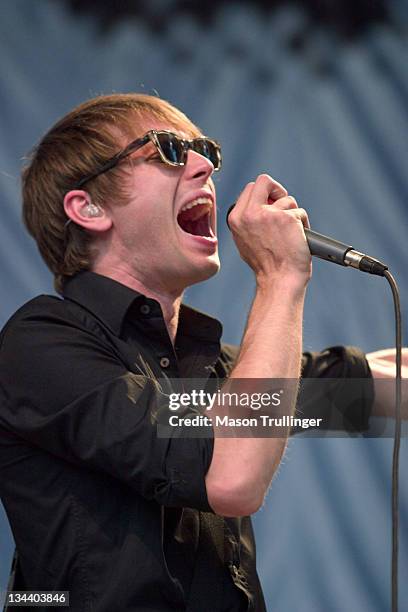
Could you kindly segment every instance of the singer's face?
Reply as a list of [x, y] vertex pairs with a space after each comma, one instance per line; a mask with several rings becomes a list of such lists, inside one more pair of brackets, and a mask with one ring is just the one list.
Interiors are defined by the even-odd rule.
[[[124, 178], [129, 196], [126, 205], [112, 206], [111, 211], [113, 226], [111, 247], [124, 266], [128, 266], [131, 273], [143, 282], [149, 281], [150, 286], [154, 283], [156, 290], [175, 292], [183, 291], [187, 286], [207, 279], [216, 273], [220, 267], [216, 234], [216, 196], [212, 179], [213, 167], [209, 160], [189, 149], [186, 165], [182, 166], [172, 166], [164, 164], [152, 142], [150, 142], [132, 155], [130, 169]], [[151, 129], [169, 130], [185, 138], [192, 136], [171, 125], [145, 120], [142, 135]]]

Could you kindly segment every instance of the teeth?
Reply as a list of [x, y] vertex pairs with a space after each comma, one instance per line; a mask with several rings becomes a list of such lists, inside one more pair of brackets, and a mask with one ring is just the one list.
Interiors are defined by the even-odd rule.
[[200, 197], [190, 202], [184, 206], [183, 207], [180, 212], [182, 212], [189, 209], [201, 204], [208, 204], [211, 208], [212, 204], [212, 200], [206, 197]]

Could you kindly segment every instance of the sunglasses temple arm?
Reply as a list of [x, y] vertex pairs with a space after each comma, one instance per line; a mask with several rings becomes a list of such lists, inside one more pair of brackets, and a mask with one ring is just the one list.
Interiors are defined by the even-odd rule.
[[104, 164], [96, 171], [80, 180], [76, 185], [76, 189], [80, 189], [84, 184], [102, 174], [108, 171], [117, 165], [120, 161], [146, 144], [150, 138], [148, 135], [143, 138], [133, 142], [128, 145], [124, 150]]

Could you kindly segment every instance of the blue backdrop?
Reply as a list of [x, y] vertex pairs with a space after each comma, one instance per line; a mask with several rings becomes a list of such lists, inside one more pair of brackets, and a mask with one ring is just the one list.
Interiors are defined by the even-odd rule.
[[[75, 19], [59, 2], [13, 0], [0, 6], [0, 166], [1, 222], [0, 226], [1, 324], [21, 303], [41, 292], [52, 292], [52, 280], [20, 222], [19, 172], [23, 156], [56, 119], [87, 97], [114, 91], [156, 92], [182, 108], [207, 133], [223, 143], [224, 169], [217, 178], [222, 270], [214, 280], [188, 290], [187, 301], [224, 321], [224, 340], [239, 342], [253, 293], [253, 277], [242, 262], [222, 221], [226, 210], [248, 180], [265, 171], [281, 181], [308, 211], [313, 227], [386, 261], [400, 283], [403, 305], [407, 305], [408, 287], [406, 279], [408, 211], [408, 139], [407, 2], [390, 1], [394, 24], [371, 27], [361, 38], [347, 44], [331, 33], [310, 24], [301, 9], [283, 8], [265, 17], [234, 2], [220, 10], [213, 26], [205, 30], [188, 15], [171, 19], [159, 37], [135, 17], [101, 36], [91, 18]], [[392, 445], [391, 439], [296, 439], [292, 440], [263, 509], [255, 517], [260, 572], [270, 611], [284, 612], [386, 612], [389, 608], [390, 558], [390, 484]], [[386, 281], [317, 261], [306, 304], [304, 343], [308, 351], [335, 344], [356, 344], [369, 351], [394, 344], [392, 302]], [[400, 611], [408, 611], [408, 488], [406, 484], [407, 444], [404, 438], [401, 451]], [[4, 590], [13, 546], [5, 516], [0, 519], [0, 583]], [[300, 53], [286, 43], [306, 28], [310, 32]]]

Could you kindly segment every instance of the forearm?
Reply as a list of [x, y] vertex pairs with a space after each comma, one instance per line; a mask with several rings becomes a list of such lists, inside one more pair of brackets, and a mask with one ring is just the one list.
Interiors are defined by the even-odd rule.
[[[302, 342], [302, 320], [305, 289], [305, 283], [297, 281], [292, 283], [287, 278], [285, 282], [276, 281], [268, 287], [258, 287], [249, 317], [236, 365], [222, 391], [230, 391], [239, 379], [241, 392], [245, 387], [246, 380], [248, 392], [254, 391], [254, 379], [262, 379], [268, 381], [275, 379], [286, 379], [284, 408], [285, 414], [293, 414], [295, 408], [297, 391], [297, 383], [300, 373]], [[249, 429], [244, 437], [226, 437], [224, 432], [216, 428], [212, 461], [206, 480], [209, 503], [216, 513], [226, 515], [242, 515], [254, 513], [261, 505], [285, 448], [289, 429], [283, 428], [279, 438], [272, 434], [268, 437], [253, 438]], [[213, 418], [224, 409], [214, 406]]]
[[[285, 380], [284, 409], [288, 414], [294, 411], [297, 389], [297, 380], [300, 374], [303, 306], [306, 287], [311, 275], [311, 259], [303, 229], [308, 223], [306, 212], [298, 207], [296, 202], [281, 185], [266, 175], [260, 175], [254, 183], [250, 183], [245, 187], [229, 217], [229, 225], [242, 258], [255, 273], [257, 289], [236, 365], [222, 391], [228, 391], [233, 385], [253, 392], [256, 378], [258, 387], [274, 379]], [[289, 431], [279, 430], [279, 435], [257, 438], [249, 428], [245, 437], [235, 437], [216, 426], [212, 460], [206, 478], [206, 488], [209, 502], [215, 513], [232, 516], [251, 514], [259, 508], [282, 456]], [[217, 406], [214, 411], [224, 413], [224, 406]]]
[[288, 280], [272, 282], [270, 287], [258, 287], [252, 306], [236, 364], [230, 377], [234, 378], [298, 378], [299, 374], [302, 351], [302, 320], [306, 283], [296, 279], [292, 283]]

